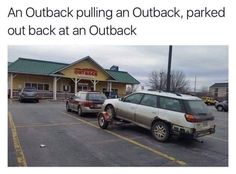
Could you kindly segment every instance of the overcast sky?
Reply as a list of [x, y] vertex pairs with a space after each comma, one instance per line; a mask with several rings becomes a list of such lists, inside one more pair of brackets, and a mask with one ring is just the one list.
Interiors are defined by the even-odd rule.
[[[157, 70], [155, 71], [167, 70], [168, 56], [168, 52], [169, 46], [110, 46], [102, 45], [104, 46], [87, 45], [83, 46], [67, 45], [62, 46], [54, 45], [44, 45], [46, 46], [37, 45], [35, 46], [9, 46], [8, 53], [8, 61], [12, 62], [16, 60], [20, 57], [60, 62], [67, 63], [71, 63], [86, 56], [90, 56], [92, 58], [103, 67], [107, 69], [114, 65], [118, 65], [121, 71], [127, 71], [137, 79], [147, 88], [148, 82], [148, 77], [151, 71]], [[172, 63], [172, 70], [183, 71], [190, 83], [190, 87], [194, 89], [194, 78], [197, 77], [197, 90], [200, 90], [204, 87], [208, 87], [215, 83], [224, 82], [228, 82], [228, 46], [173, 46]]]

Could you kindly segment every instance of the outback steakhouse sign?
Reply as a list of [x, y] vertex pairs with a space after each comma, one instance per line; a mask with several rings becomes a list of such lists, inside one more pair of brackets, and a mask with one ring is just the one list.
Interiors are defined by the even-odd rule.
[[89, 76], [97, 76], [97, 71], [95, 69], [89, 68], [76, 68], [75, 67], [74, 72], [76, 75]]

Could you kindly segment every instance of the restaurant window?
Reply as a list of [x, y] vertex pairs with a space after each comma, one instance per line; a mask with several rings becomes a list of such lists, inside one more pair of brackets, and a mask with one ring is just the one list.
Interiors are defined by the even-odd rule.
[[44, 84], [44, 90], [48, 91], [49, 89], [49, 84]]
[[38, 84], [38, 90], [43, 90], [43, 84]]
[[25, 87], [32, 87], [38, 89], [36, 90], [44, 91], [42, 90], [47, 91], [49, 90], [49, 84], [37, 83], [25, 83]]
[[25, 87], [31, 87], [31, 83], [25, 83]]
[[32, 83], [32, 87], [37, 89], [37, 83]]

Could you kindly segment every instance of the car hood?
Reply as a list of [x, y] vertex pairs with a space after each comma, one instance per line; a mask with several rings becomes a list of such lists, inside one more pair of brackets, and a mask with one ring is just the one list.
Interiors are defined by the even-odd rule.
[[107, 99], [106, 98], [105, 103], [111, 103], [115, 102], [120, 101], [120, 98], [115, 98], [117, 99]]
[[103, 104], [105, 105], [109, 103], [113, 104], [119, 102], [121, 100], [118, 98], [112, 98], [114, 99], [110, 98], [112, 99], [106, 99]]

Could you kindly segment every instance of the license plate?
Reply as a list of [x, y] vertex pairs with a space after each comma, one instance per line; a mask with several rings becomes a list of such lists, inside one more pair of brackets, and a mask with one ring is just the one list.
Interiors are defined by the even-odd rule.
[[198, 123], [197, 125], [198, 129], [202, 129], [207, 127], [208, 126], [208, 122], [204, 121], [206, 122]]
[[203, 122], [202, 125], [204, 127], [208, 126], [208, 122]]
[[102, 105], [101, 104], [97, 104], [93, 107], [97, 108], [101, 108]]

